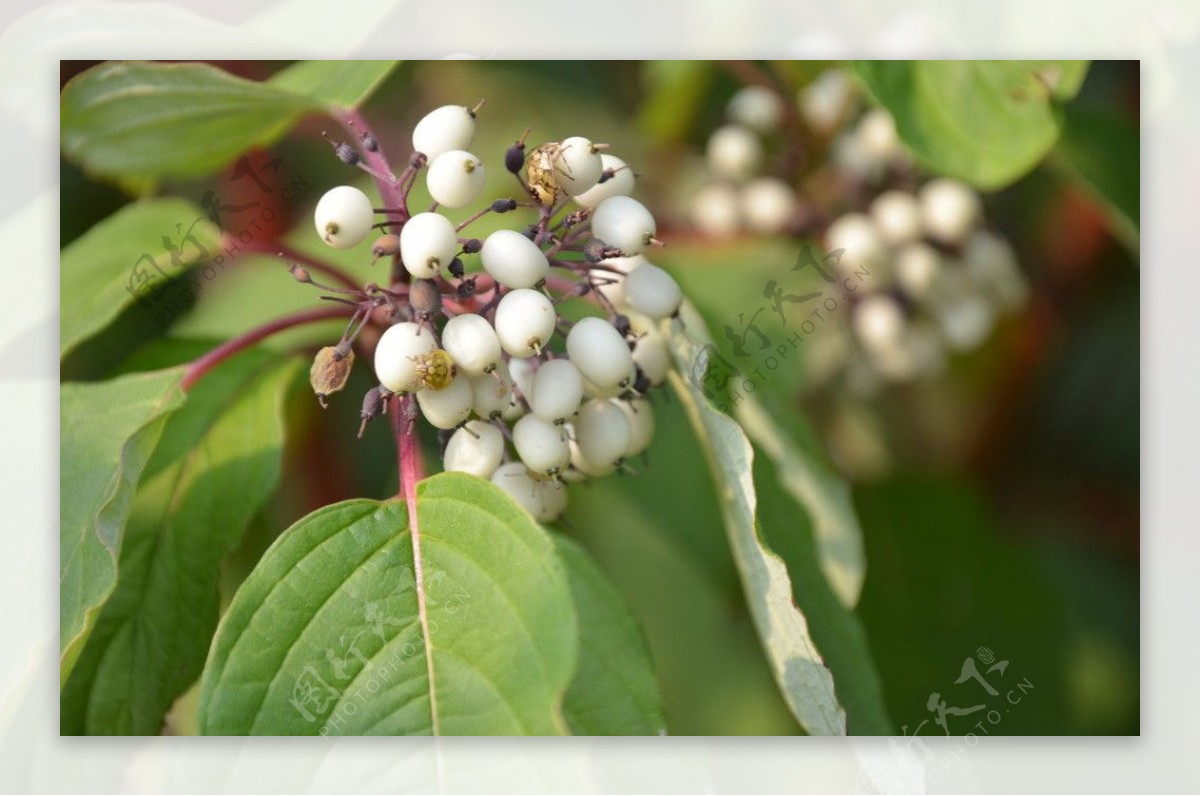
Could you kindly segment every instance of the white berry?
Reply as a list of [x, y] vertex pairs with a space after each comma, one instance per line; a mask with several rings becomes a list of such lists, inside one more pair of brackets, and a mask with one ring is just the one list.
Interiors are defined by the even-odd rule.
[[400, 254], [406, 268], [411, 275], [423, 279], [430, 279], [437, 275], [441, 269], [449, 264], [456, 254], [458, 246], [454, 225], [444, 216], [431, 212], [424, 212], [415, 215], [405, 223], [400, 234]]
[[527, 397], [532, 413], [548, 423], [562, 424], [577, 411], [582, 401], [583, 393], [583, 379], [578, 370], [568, 359], [554, 359], [544, 363], [539, 367], [534, 375], [530, 393]]
[[896, 255], [894, 266], [896, 281], [905, 293], [916, 300], [922, 300], [928, 295], [942, 269], [942, 256], [931, 246], [923, 242], [915, 242], [902, 247]]
[[857, 213], [842, 215], [829, 226], [826, 237], [830, 250], [842, 249], [843, 253], [838, 262], [843, 273], [851, 273], [860, 268], [871, 272], [887, 263], [888, 253], [886, 245], [874, 224], [867, 216]]
[[365, 193], [353, 186], [338, 186], [326, 192], [318, 202], [314, 214], [315, 227], [322, 240], [333, 248], [344, 249], [352, 247], [363, 241], [370, 232], [374, 221], [374, 210], [371, 202]]
[[512, 358], [508, 364], [512, 380], [521, 396], [527, 401], [532, 394], [533, 388], [533, 382], [537, 365], [536, 360], [520, 358]]
[[502, 465], [495, 470], [490, 480], [510, 496], [527, 512], [536, 519], [543, 509], [543, 504], [537, 485], [526, 466], [520, 462], [511, 462]]
[[381, 384], [392, 392], [400, 393], [414, 390], [420, 378], [418, 367], [419, 360], [433, 353], [437, 347], [433, 334], [415, 323], [403, 322], [389, 327], [382, 335], [376, 347], [374, 364], [376, 376]]
[[497, 306], [495, 316], [495, 329], [502, 347], [513, 357], [524, 358], [539, 354], [549, 341], [555, 329], [557, 318], [553, 303], [542, 293], [531, 289], [521, 288], [506, 293]]
[[707, 162], [712, 173], [719, 178], [739, 181], [751, 177], [759, 168], [762, 158], [762, 146], [757, 136], [749, 129], [740, 125], [726, 125], [714, 131], [708, 141], [706, 153]]
[[433, 426], [443, 429], [454, 428], [463, 423], [470, 416], [474, 399], [474, 393], [470, 378], [463, 373], [452, 379], [449, 384], [439, 389], [424, 389], [417, 392], [417, 400], [423, 415]]
[[465, 313], [453, 317], [448, 321], [442, 331], [441, 340], [442, 346], [461, 370], [472, 376], [481, 374], [495, 368], [501, 361], [501, 346], [495, 331], [489, 322], [479, 314]]
[[501, 464], [504, 448], [504, 438], [500, 431], [490, 424], [477, 420], [472, 420], [453, 434], [447, 443], [443, 459], [443, 464], [446, 471], [464, 472], [486, 479], [490, 477]]
[[972, 280], [991, 296], [1002, 309], [1010, 309], [1021, 306], [1028, 297], [1028, 284], [1018, 265], [1014, 249], [1005, 239], [985, 230], [979, 230], [970, 236], [963, 250], [963, 263]]
[[569, 358], [586, 380], [602, 390], [626, 386], [633, 381], [634, 365], [629, 347], [625, 339], [609, 322], [594, 316], [588, 316], [577, 321], [567, 335], [566, 346]]
[[649, 380], [652, 386], [657, 386], [663, 383], [671, 366], [671, 358], [667, 342], [652, 319], [631, 311], [626, 314], [631, 319], [631, 329], [639, 335], [632, 353], [633, 360]]
[[602, 174], [612, 171], [612, 175], [602, 182], [598, 182], [592, 187], [574, 197], [575, 202], [583, 207], [594, 208], [606, 199], [613, 196], [622, 195], [629, 196], [635, 188], [635, 176], [624, 160], [608, 153], [600, 153]]
[[592, 277], [595, 283], [595, 289], [601, 293], [615, 306], [621, 307], [625, 302], [624, 281], [629, 272], [647, 262], [645, 256], [640, 254], [627, 257], [617, 257], [606, 259], [600, 262], [604, 269], [594, 269]]
[[749, 228], [756, 232], [770, 234], [786, 231], [791, 223], [795, 212], [797, 201], [794, 190], [784, 181], [776, 178], [761, 178], [750, 181], [743, 189], [741, 195], [741, 212]]
[[920, 206], [914, 194], [899, 190], [889, 190], [879, 195], [871, 204], [870, 215], [883, 239], [890, 244], [897, 245], [916, 240], [921, 237], [923, 232]]
[[513, 402], [513, 380], [505, 363], [500, 362], [492, 372], [470, 377], [473, 393], [472, 407], [475, 414], [484, 419], [492, 419], [503, 416], [509, 409]]
[[900, 338], [904, 330], [905, 320], [903, 312], [895, 300], [885, 295], [874, 295], [863, 300], [855, 309], [853, 319], [853, 326], [862, 343], [869, 349], [881, 349], [894, 345]]
[[980, 295], [967, 293], [955, 300], [947, 301], [937, 308], [937, 318], [942, 332], [950, 347], [960, 351], [970, 351], [981, 345], [991, 330], [994, 320], [994, 314], [988, 303]]
[[552, 479], [534, 479], [535, 492], [538, 502], [538, 510], [534, 518], [539, 522], [548, 522], [552, 521], [561, 515], [567, 507], [568, 496], [566, 486]]
[[940, 242], [953, 245], [963, 242], [982, 216], [982, 204], [978, 194], [964, 183], [950, 178], [939, 178], [930, 181], [921, 189], [919, 198], [924, 226], [929, 235]]
[[735, 188], [725, 183], [711, 183], [701, 188], [694, 197], [691, 209], [692, 221], [701, 232], [712, 237], [729, 237], [737, 233], [742, 221], [742, 204], [741, 197]]
[[628, 452], [632, 439], [632, 430], [629, 420], [613, 399], [592, 399], [580, 408], [578, 417], [573, 421], [574, 438], [582, 458], [592, 473], [610, 471], [620, 464]]
[[504, 229], [492, 233], [484, 240], [480, 253], [481, 262], [484, 268], [496, 281], [509, 288], [533, 288], [547, 278], [550, 267], [547, 257], [535, 243], [520, 232]]
[[486, 172], [481, 161], [471, 153], [461, 150], [450, 150], [439, 155], [430, 163], [426, 178], [426, 184], [431, 197], [440, 205], [453, 209], [465, 207], [476, 200], [482, 192], [486, 181]]
[[673, 277], [664, 270], [651, 263], [646, 262], [633, 269], [626, 277], [623, 286], [625, 299], [630, 306], [652, 318], [659, 319], [670, 317], [677, 313], [682, 302], [682, 291]]
[[561, 142], [554, 164], [556, 171], [555, 177], [558, 185], [568, 196], [576, 196], [594, 187], [599, 179], [603, 169], [603, 162], [599, 151], [590, 139], [576, 136], [565, 139]]
[[534, 473], [547, 476], [555, 476], [568, 466], [570, 459], [570, 451], [566, 435], [561, 427], [547, 422], [532, 414], [524, 416], [513, 425], [512, 436], [514, 446], [523, 463]]
[[846, 110], [851, 95], [852, 85], [849, 75], [843, 69], [833, 68], [824, 71], [800, 92], [798, 98], [801, 113], [810, 126], [822, 133], [828, 133], [840, 121]]
[[453, 150], [464, 150], [469, 147], [475, 131], [475, 118], [471, 111], [463, 106], [447, 105], [433, 110], [421, 119], [413, 129], [412, 140], [414, 150], [424, 154], [431, 161], [446, 152]]
[[595, 236], [611, 246], [617, 247], [626, 255], [640, 254], [652, 241], [657, 230], [654, 218], [640, 202], [627, 196], [613, 196], [600, 203], [596, 208], [592, 217], [592, 231]]
[[784, 113], [783, 103], [775, 92], [764, 86], [747, 86], [735, 93], [728, 103], [727, 114], [731, 120], [762, 133], [770, 133], [778, 128]]
[[865, 114], [858, 124], [857, 136], [864, 151], [869, 157], [882, 164], [897, 158], [902, 153], [893, 118], [889, 112], [880, 108], [875, 108]]
[[625, 414], [631, 429], [631, 437], [629, 446], [625, 454], [626, 458], [637, 456], [646, 450], [652, 441], [655, 430], [655, 422], [653, 408], [649, 401], [643, 398], [639, 398], [631, 401], [620, 400], [615, 403]]

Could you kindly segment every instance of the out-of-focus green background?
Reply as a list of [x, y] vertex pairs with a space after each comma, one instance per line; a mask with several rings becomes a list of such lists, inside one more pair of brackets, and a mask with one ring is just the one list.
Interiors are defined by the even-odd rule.
[[[1033, 293], [1025, 310], [1003, 322], [980, 351], [954, 359], [942, 378], [832, 405], [805, 400], [799, 362], [790, 363], [761, 384], [776, 405], [810, 413], [820, 436], [866, 451], [872, 467], [848, 467], [865, 536], [868, 570], [859, 612], [896, 730], [936, 734], [926, 702], [935, 691], [952, 706], [971, 707], [978, 685], [957, 682], [967, 657], [1009, 661], [1003, 674], [986, 675], [996, 685], [1027, 681], [1032, 686], [989, 730], [993, 734], [1136, 734], [1139, 729], [1139, 274], [1137, 260], [1108, 227], [1102, 210], [1053, 154], [1027, 177], [985, 199], [989, 223], [1013, 241]], [[687, 194], [696, 184], [705, 141], [740, 82], [721, 64], [690, 65], [686, 81], [663, 81], [664, 66], [639, 63], [446, 61], [403, 64], [363, 109], [394, 158], [407, 154], [410, 128], [431, 107], [486, 99], [473, 149], [490, 168], [485, 197], [513, 195], [516, 184], [501, 166], [502, 151], [528, 127], [532, 143], [579, 134], [607, 143], [639, 173], [638, 196], [654, 211], [667, 246], [654, 259], [674, 274], [715, 329], [761, 301], [762, 284], [790, 268], [801, 242], [748, 236], [713, 243], [687, 227]], [[744, 603], [703, 458], [677, 403], [665, 394], [658, 399], [659, 432], [638, 477], [613, 477], [573, 491], [567, 522], [628, 598], [651, 643], [672, 734], [773, 734], [799, 731], [772, 682]], [[229, 593], [279, 531], [311, 509], [346, 497], [391, 495], [396, 478], [391, 439], [381, 425], [357, 441], [358, 397], [371, 385], [366, 368], [358, 368], [348, 389], [323, 413], [307, 393], [293, 399], [283, 489], [225, 569]], [[254, 191], [227, 171], [208, 180], [156, 186], [199, 202], [209, 188], [231, 205], [267, 202], [295, 247], [334, 260], [365, 281], [384, 279], [358, 248], [344, 253], [323, 248], [311, 229], [311, 207], [325, 189], [351, 180], [371, 192], [369, 178], [337, 162], [319, 135], [328, 123], [310, 119], [270, 151], [251, 153], [255, 164], [280, 158], [279, 185], [293, 185], [294, 198]], [[217, 341], [286, 312], [314, 305], [315, 292], [293, 282], [273, 258], [250, 258], [206, 286], [196, 307], [168, 330], [172, 336]], [[135, 306], [114, 327], [74, 352], [63, 365], [64, 378], [98, 378], [163, 330]], [[67, 161], [62, 162], [62, 244], [66, 244], [131, 198], [129, 191], [92, 180]], [[1139, 74], [1135, 62], [1095, 62], [1075, 104], [1099, 117], [1137, 123]], [[802, 554], [801, 519], [763, 461], [757, 464], [761, 517], [767, 538], [785, 556]], [[269, 343], [283, 350], [337, 340], [339, 323], [280, 335]], [[268, 62], [219, 63], [238, 75], [261, 80], [287, 64]], [[782, 64], [775, 67], [799, 87], [828, 64]], [[952, 734], [966, 733], [983, 714], [949, 719]], [[89, 63], [64, 64], [63, 82]]]

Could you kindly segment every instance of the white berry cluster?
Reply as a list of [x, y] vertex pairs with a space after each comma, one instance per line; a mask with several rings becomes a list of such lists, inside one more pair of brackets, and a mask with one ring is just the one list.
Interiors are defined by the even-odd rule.
[[[659, 322], [677, 315], [683, 296], [674, 279], [645, 256], [657, 243], [655, 218], [631, 196], [636, 180], [627, 164], [587, 138], [572, 137], [526, 150], [524, 136], [505, 152], [504, 167], [518, 178], [522, 200], [498, 199], [457, 227], [442, 211], [467, 207], [479, 199], [485, 187], [485, 162], [470, 151], [476, 123], [475, 112], [462, 106], [445, 106], [429, 113], [413, 128], [410, 173], [422, 170], [435, 208], [409, 215], [408, 208], [385, 208], [382, 225], [365, 193], [347, 185], [331, 189], [318, 203], [314, 219], [318, 234], [331, 246], [345, 248], [361, 244], [377, 225], [397, 228], [375, 242], [372, 253], [401, 262], [407, 278], [385, 290], [377, 287], [363, 300], [390, 309], [391, 321], [375, 347], [374, 368], [379, 384], [364, 400], [364, 423], [381, 410], [388, 395], [413, 395], [421, 417], [444, 433], [444, 468], [493, 480], [541, 522], [557, 518], [567, 506], [565, 483], [610, 474], [647, 449], [654, 431], [653, 408], [647, 394], [666, 379], [671, 360]], [[481, 240], [465, 236], [464, 228], [481, 215], [523, 210], [531, 216], [515, 228], [493, 231]], [[572, 298], [589, 299], [602, 313], [570, 322], [559, 313], [559, 304]]]
[[[711, 237], [785, 233], [823, 238], [827, 252], [843, 251], [839, 263], [843, 277], [861, 270], [867, 273], [848, 302], [847, 333], [816, 336], [813, 348], [823, 349], [807, 359], [815, 382], [848, 368], [868, 374], [858, 381], [905, 381], [940, 372], [947, 351], [969, 351], [984, 343], [999, 316], [1019, 308], [1026, 299], [1027, 284], [1009, 242], [985, 227], [982, 199], [972, 188], [956, 180], [923, 176], [899, 139], [892, 116], [882, 107], [864, 107], [850, 76], [840, 68], [827, 69], [798, 92], [794, 108], [788, 108], [783, 93], [761, 86], [744, 87], [733, 95], [726, 108], [727, 122], [713, 132], [706, 147], [707, 184], [692, 198], [692, 220], [699, 232]], [[782, 154], [789, 143], [807, 151], [816, 166], [800, 184], [763, 175], [768, 153]], [[801, 129], [785, 129], [784, 120], [790, 112]], [[828, 153], [825, 167], [819, 162], [822, 150]], [[816, 208], [817, 201], [838, 213]]]
[[728, 237], [744, 229], [754, 232], [769, 234], [789, 231], [797, 203], [794, 189], [784, 180], [762, 175], [766, 152], [765, 141], [778, 131], [784, 116], [783, 102], [776, 93], [762, 86], [749, 86], [738, 91], [730, 100], [726, 109], [727, 123], [713, 131], [708, 140], [705, 154], [707, 167], [712, 179], [695, 193], [691, 210], [692, 221], [701, 232], [714, 237]]
[[[851, 346], [837, 357], [844, 366], [854, 367], [853, 351], [861, 351], [861, 362], [886, 381], [908, 381], [938, 374], [944, 365], [946, 351], [967, 352], [980, 346], [990, 334], [997, 318], [1024, 305], [1028, 288], [1010, 243], [984, 226], [982, 203], [978, 194], [966, 184], [947, 178], [934, 178], [913, 191], [895, 188], [877, 194], [865, 212], [851, 212], [834, 219], [825, 232], [827, 250], [844, 250], [838, 265], [844, 275], [858, 268], [869, 272], [848, 314]], [[825, 343], [827, 351], [846, 342], [833, 335]], [[827, 371], [831, 363], [829, 354], [813, 366]]]

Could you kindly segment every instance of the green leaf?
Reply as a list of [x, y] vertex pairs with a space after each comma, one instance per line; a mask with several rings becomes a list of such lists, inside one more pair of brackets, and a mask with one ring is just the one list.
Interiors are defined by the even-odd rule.
[[124, 526], [138, 481], [162, 431], [165, 418], [185, 401], [179, 384], [183, 371], [182, 367], [154, 372], [134, 374], [99, 383], [63, 384], [60, 394], [60, 680], [65, 683], [93, 626], [100, 608], [114, 588]]
[[247, 524], [278, 483], [284, 432], [283, 402], [289, 387], [303, 368], [297, 360], [281, 362], [270, 352], [253, 351], [228, 361], [196, 385], [185, 406], [170, 418], [134, 501], [122, 546], [116, 588], [106, 604], [60, 698], [61, 734], [158, 734], [171, 703], [198, 678], [218, 619], [218, 579], [223, 559], [238, 543]]
[[[805, 615], [794, 602], [791, 581], [783, 561], [765, 543], [756, 518], [756, 492], [752, 477], [754, 452], [744, 432], [732, 419], [716, 410], [705, 396], [705, 375], [713, 350], [710, 342], [698, 343], [683, 332], [678, 322], [671, 321], [667, 332], [676, 368], [670, 375], [672, 387], [687, 411], [690, 422], [702, 441], [721, 500], [721, 507], [734, 560], [740, 573], [750, 610], [776, 680], [793, 714], [810, 734], [835, 735], [846, 734], [846, 716], [836, 696], [833, 679], [813, 641]], [[708, 338], [701, 318], [690, 305], [686, 307], [687, 328], [703, 339]]]
[[790, 419], [791, 434], [752, 395], [743, 395], [734, 408], [736, 418], [751, 441], [776, 464], [780, 484], [810, 516], [820, 570], [844, 606], [854, 608], [861, 591], [866, 569], [861, 528], [854, 510], [849, 488], [845, 481], [826, 465], [808, 428], [799, 417]]
[[354, 500], [323, 508], [300, 520], [278, 539], [238, 591], [218, 630], [202, 680], [201, 729], [205, 734], [562, 734], [568, 730], [560, 709], [575, 668], [578, 636], [570, 589], [551, 539], [514, 501], [489, 482], [456, 472], [431, 477], [417, 486], [423, 610], [414, 565], [414, 541], [403, 502]]
[[[183, 200], [171, 198], [140, 201], [126, 206], [91, 229], [64, 249], [61, 254], [60, 323], [60, 354], [64, 355], [111, 323], [124, 308], [140, 299], [147, 304], [146, 312], [154, 312], [154, 296], [139, 293], [147, 289], [156, 290], [187, 267], [215, 252], [219, 241], [219, 231], [195, 205]], [[179, 262], [172, 260], [173, 251]]]
[[994, 190], [1011, 183], [1035, 167], [1053, 147], [1061, 130], [1057, 100], [1075, 95], [1086, 71], [1086, 61], [856, 61], [853, 67], [875, 99], [893, 115], [900, 138], [923, 165], [933, 171], [962, 179], [984, 189]]
[[769, 456], [756, 456], [753, 471], [758, 494], [758, 518], [765, 539], [787, 564], [796, 603], [804, 611], [812, 637], [832, 673], [840, 702], [846, 711], [848, 733], [856, 735], [892, 735], [895, 731], [886, 707], [880, 675], [876, 668], [865, 630], [856, 613], [842, 602], [820, 568], [819, 544], [812, 529], [817, 517], [811, 512], [797, 514], [795, 498], [785, 492], [782, 465], [776, 466]]
[[573, 732], [580, 735], [651, 735], [666, 734], [660, 695], [646, 643], [622, 597], [581, 547], [564, 536], [554, 536], [558, 554], [567, 571], [579, 623], [580, 639], [579, 666], [565, 699], [563, 711]]
[[377, 60], [351, 60], [347, 61], [301, 61], [277, 73], [267, 81], [267, 85], [307, 97], [331, 108], [355, 108], [367, 100], [398, 65], [399, 61]]
[[189, 177], [216, 171], [249, 147], [267, 145], [283, 135], [303, 114], [323, 109], [320, 102], [267, 84], [241, 79], [211, 65], [191, 63], [175, 64], [118, 61], [103, 63], [73, 78], [62, 90], [60, 118], [62, 150], [67, 157], [81, 163], [89, 172], [112, 177]]
[[1133, 122], [1106, 109], [1073, 103], [1065, 108], [1065, 126], [1052, 162], [1080, 184], [1100, 202], [1109, 215], [1114, 232], [1135, 255], [1139, 251], [1140, 229], [1140, 136], [1138, 128]]

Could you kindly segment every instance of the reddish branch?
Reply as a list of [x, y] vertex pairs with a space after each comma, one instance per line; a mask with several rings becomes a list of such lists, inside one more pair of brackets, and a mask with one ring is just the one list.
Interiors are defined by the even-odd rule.
[[251, 330], [229, 340], [190, 363], [181, 380], [181, 387], [186, 391], [210, 371], [226, 360], [272, 335], [290, 328], [312, 323], [351, 316], [355, 308], [345, 305], [338, 305], [312, 309], [285, 316]]

